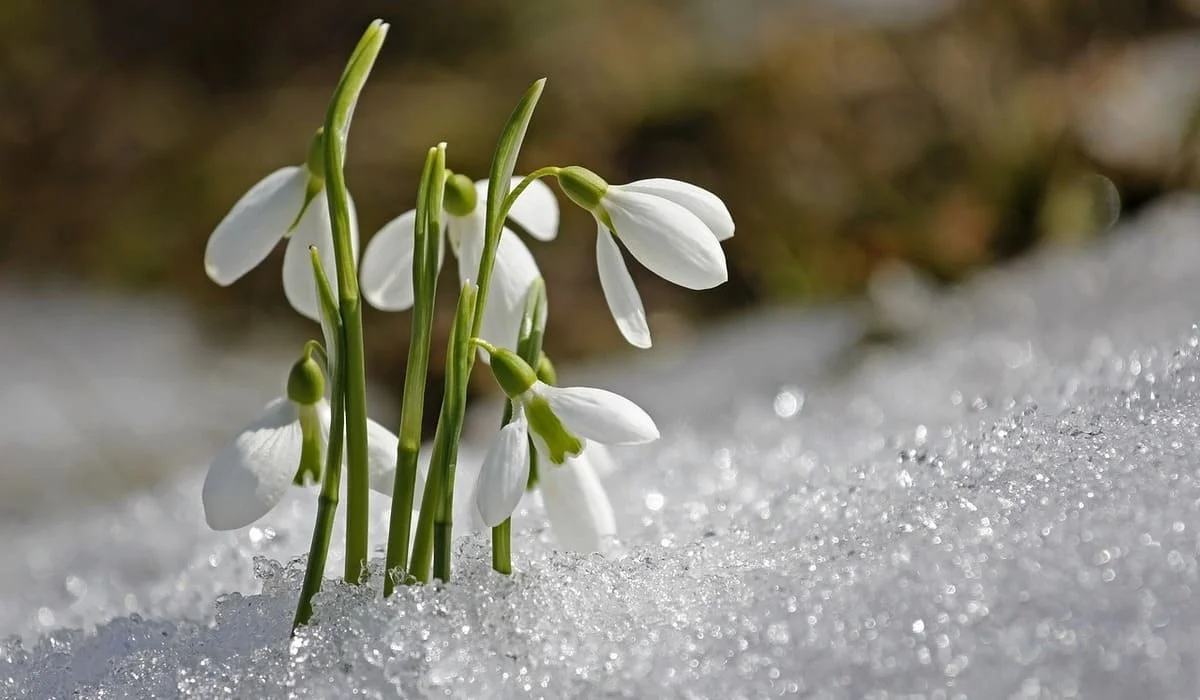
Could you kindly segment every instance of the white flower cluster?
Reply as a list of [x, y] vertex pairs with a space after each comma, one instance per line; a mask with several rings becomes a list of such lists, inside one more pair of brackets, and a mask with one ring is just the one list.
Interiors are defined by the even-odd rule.
[[[525, 492], [530, 473], [530, 441], [541, 458], [537, 483], [552, 527], [564, 547], [593, 551], [616, 532], [613, 510], [597, 476], [611, 461], [603, 445], [648, 442], [660, 436], [652, 419], [635, 404], [611, 392], [587, 387], [561, 388], [538, 381], [527, 364], [516, 372], [526, 378], [504, 387], [513, 405], [513, 420], [501, 429], [486, 458], [474, 490], [479, 522], [493, 527], [510, 518]], [[588, 170], [574, 166], [550, 169], [569, 199], [589, 211], [597, 221], [596, 260], [602, 290], [621, 335], [634, 347], [650, 348], [652, 339], [644, 307], [617, 241], [650, 272], [688, 289], [707, 289], [725, 282], [728, 276], [722, 242], [734, 235], [734, 223], [723, 201], [706, 189], [671, 179], [647, 179], [612, 187]], [[277, 170], [249, 189], [209, 237], [204, 267], [215, 283], [229, 285], [263, 261], [281, 239], [289, 239], [282, 266], [286, 297], [298, 312], [314, 320], [321, 317], [308, 248], [314, 245], [326, 269], [334, 269], [332, 234], [323, 178], [311, 163]], [[303, 439], [302, 415], [315, 416], [322, 451], [329, 432], [329, 407], [324, 397], [312, 405], [281, 397], [268, 405], [264, 414], [245, 428], [214, 460], [204, 486], [203, 499], [209, 525], [220, 530], [244, 526], [265, 514], [297, 478]], [[521, 360], [514, 355], [529, 289], [542, 276], [532, 254], [515, 228], [541, 242], [553, 241], [558, 234], [559, 206], [552, 189], [540, 180], [531, 180], [514, 200], [499, 241], [480, 334], [495, 371], [501, 354], [507, 367]], [[414, 305], [415, 211], [408, 211], [386, 224], [368, 243], [358, 271], [363, 298], [382, 310], [406, 310]], [[447, 181], [442, 236], [457, 260], [460, 281], [476, 278], [484, 248], [488, 184], [453, 175]], [[372, 421], [368, 424], [371, 487], [390, 495], [396, 462], [397, 437]], [[357, 221], [350, 203], [351, 243], [358, 254]]]

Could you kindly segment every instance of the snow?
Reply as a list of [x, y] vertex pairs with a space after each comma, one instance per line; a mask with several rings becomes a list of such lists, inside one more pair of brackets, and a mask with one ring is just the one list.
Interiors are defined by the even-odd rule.
[[358, 589], [330, 582], [317, 602], [315, 625], [287, 637], [302, 565], [289, 559], [306, 545], [314, 509], [300, 491], [256, 527], [233, 533], [207, 533], [198, 507], [201, 472], [177, 471], [150, 490], [1, 529], [9, 557], [0, 582], [0, 633], [17, 635], [0, 645], [0, 688], [10, 697], [394, 697], [572, 697], [1061, 698], [1195, 697], [1200, 691], [1200, 516], [1200, 331], [1194, 327], [1200, 282], [1200, 200], [1177, 197], [1160, 202], [1088, 250], [1046, 252], [939, 297], [893, 345], [858, 342], [868, 316], [849, 306], [815, 312], [776, 309], [695, 338], [686, 349], [662, 350], [564, 374], [564, 382], [591, 381], [634, 397], [656, 416], [665, 437], [655, 445], [619, 451], [619, 468], [603, 477], [618, 516], [620, 540], [605, 555], [556, 552], [536, 497], [526, 498], [515, 524], [515, 576], [494, 575], [483, 538], [460, 537], [454, 581], [379, 599], [378, 584]]

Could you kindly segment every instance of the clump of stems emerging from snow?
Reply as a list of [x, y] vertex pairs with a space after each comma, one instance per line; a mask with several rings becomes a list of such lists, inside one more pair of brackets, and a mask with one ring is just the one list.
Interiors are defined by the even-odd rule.
[[[713, 193], [682, 181], [654, 178], [613, 186], [582, 166], [547, 166], [514, 176], [522, 143], [546, 81], [537, 79], [522, 96], [500, 132], [488, 178], [476, 182], [448, 168], [445, 142], [428, 149], [413, 208], [387, 224], [371, 239], [359, 263], [357, 217], [345, 178], [346, 145], [354, 109], [386, 36], [388, 24], [372, 22], [349, 59], [303, 165], [282, 168], [251, 187], [215, 229], [206, 248], [205, 268], [217, 284], [229, 285], [265, 259], [279, 240], [288, 239], [283, 278], [285, 295], [299, 313], [320, 322], [323, 342], [309, 341], [289, 377], [287, 397], [276, 400], [217, 457], [205, 482], [204, 505], [209, 524], [222, 529], [244, 526], [269, 511], [289, 485], [319, 482], [318, 510], [295, 626], [307, 623], [323, 577], [336, 509], [345, 502], [345, 581], [362, 584], [368, 556], [369, 489], [392, 496], [386, 551], [385, 595], [399, 585], [450, 579], [455, 478], [471, 373], [482, 358], [508, 399], [496, 438], [485, 459], [472, 494], [473, 525], [491, 528], [494, 570], [512, 573], [511, 517], [524, 493], [539, 486], [558, 542], [571, 549], [593, 550], [615, 533], [613, 513], [595, 468], [610, 461], [602, 445], [652, 441], [660, 435], [652, 419], [631, 401], [601, 389], [559, 386], [542, 346], [549, 306], [542, 275], [521, 234], [549, 242], [558, 234], [559, 204], [544, 179], [555, 178], [568, 200], [592, 214], [597, 224], [596, 255], [600, 283], [619, 332], [636, 348], [652, 345], [645, 310], [617, 242], [651, 272], [683, 287], [706, 290], [728, 279], [722, 242], [733, 235], [734, 224], [723, 202]], [[397, 435], [367, 418], [362, 300], [386, 310], [412, 309], [411, 336]], [[446, 353], [445, 384], [429, 464], [421, 470], [421, 431], [432, 342], [436, 289], [447, 246], [458, 260], [459, 295]], [[340, 496], [345, 461], [345, 497]]]

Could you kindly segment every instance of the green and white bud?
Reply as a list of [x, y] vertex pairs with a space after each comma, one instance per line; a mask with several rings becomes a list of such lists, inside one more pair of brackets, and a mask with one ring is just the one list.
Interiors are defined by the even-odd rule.
[[449, 176], [445, 181], [443, 207], [447, 213], [455, 216], [464, 217], [473, 213], [476, 209], [478, 202], [478, 197], [474, 183], [464, 175], [456, 173]]
[[519, 398], [531, 389], [537, 381], [537, 376], [533, 368], [515, 353], [509, 350], [492, 346], [481, 341], [476, 342], [491, 355], [491, 369], [498, 383], [507, 396], [513, 399]]
[[311, 406], [316, 404], [324, 397], [325, 387], [325, 377], [318, 362], [307, 353], [294, 364], [289, 374], [287, 382], [287, 398], [299, 406]]
[[594, 214], [601, 212], [601, 202], [609, 187], [608, 183], [591, 170], [578, 166], [569, 166], [560, 169], [557, 173], [558, 182], [563, 191], [571, 200], [584, 209]]

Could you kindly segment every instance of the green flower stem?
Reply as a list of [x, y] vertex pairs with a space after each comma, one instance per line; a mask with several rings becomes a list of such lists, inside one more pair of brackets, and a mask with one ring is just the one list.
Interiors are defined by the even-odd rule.
[[313, 247], [310, 252], [314, 269], [323, 324], [323, 329], [337, 346], [327, 351], [314, 341], [309, 341], [305, 348], [318, 354], [327, 366], [327, 373], [330, 377], [332, 410], [330, 431], [313, 534], [299, 601], [292, 628], [293, 634], [299, 626], [309, 623], [312, 613], [312, 599], [321, 588], [339, 498], [345, 421], [343, 383], [339, 368], [328, 366], [328, 356], [341, 357], [345, 354], [339, 349], [345, 342], [337, 321], [336, 304], [328, 281], [322, 269], [319, 255]]
[[[432, 336], [432, 324], [438, 274], [442, 202], [447, 173], [445, 167], [445, 143], [429, 150], [423, 170], [418, 193], [415, 226], [413, 280], [415, 296], [410, 345], [403, 394], [398, 450], [386, 556], [386, 571], [390, 573], [400, 572], [407, 578], [409, 563], [409, 546], [424, 406], [424, 399]], [[389, 574], [384, 580], [384, 595], [391, 596], [396, 581]]]
[[426, 487], [422, 500], [410, 565], [412, 575], [417, 581], [428, 582], [433, 565], [433, 574], [443, 580], [449, 580], [449, 557], [452, 528], [454, 479], [459, 437], [465, 412], [465, 376], [460, 372], [474, 351], [465, 333], [471, 318], [476, 297], [475, 287], [468, 283], [461, 292], [456, 310], [456, 319], [451, 331], [447, 353], [445, 391], [437, 429]]
[[[542, 351], [542, 345], [546, 321], [547, 305], [544, 282], [542, 278], [536, 278], [527, 292], [525, 306], [518, 335], [517, 354], [532, 367], [537, 367]], [[493, 569], [502, 574], [510, 575], [512, 571], [511, 554], [511, 517], [492, 529]], [[506, 401], [502, 415], [501, 428], [511, 422], [513, 410], [511, 401]], [[536, 459], [534, 450], [530, 449], [529, 453], [531, 473]]]
[[[485, 240], [476, 281], [479, 291], [469, 338], [477, 337], [481, 328], [498, 246], [504, 222], [515, 198], [509, 198], [508, 191], [517, 157], [535, 107], [545, 85], [544, 77], [533, 83], [523, 96], [507, 122], [497, 146], [490, 173], [486, 212]], [[475, 356], [472, 352], [463, 378], [469, 378]], [[524, 181], [518, 185], [522, 190], [529, 185]]]
[[324, 125], [325, 178], [333, 238], [340, 312], [345, 349], [338, 357], [343, 366], [345, 397], [347, 452], [347, 518], [345, 580], [354, 584], [361, 581], [368, 556], [369, 503], [369, 477], [367, 456], [366, 389], [361, 300], [357, 283], [356, 252], [353, 248], [348, 195], [343, 167], [349, 126], [356, 103], [387, 33], [388, 25], [376, 20], [367, 29], [355, 50], [334, 93]]
[[499, 525], [492, 528], [492, 568], [499, 573], [506, 575], [512, 575], [511, 548], [511, 518], [508, 518]]
[[434, 540], [433, 532], [435, 509], [434, 505], [442, 499], [442, 470], [432, 467], [444, 461], [445, 449], [445, 441], [443, 429], [447, 396], [443, 401], [443, 409], [439, 417], [439, 426], [435, 435], [434, 446], [430, 462], [431, 467], [427, 477], [426, 484], [422, 497], [410, 561], [409, 575], [413, 580], [423, 583], [430, 582]]
[[452, 374], [448, 374], [446, 385], [447, 392], [452, 400], [448, 402], [449, 410], [445, 415], [447, 419], [445, 434], [449, 436], [444, 451], [444, 460], [431, 464], [431, 470], [438, 469], [441, 473], [441, 496], [436, 505], [434, 523], [434, 550], [433, 575], [443, 581], [450, 581], [451, 563], [454, 485], [459, 443], [465, 413], [468, 371], [475, 352], [469, 336], [464, 332], [475, 308], [477, 296], [476, 288], [468, 282], [461, 291], [456, 316], [456, 327], [447, 356], [452, 359]]
[[[341, 477], [341, 458], [345, 420], [345, 413], [342, 401], [335, 401], [332, 406], [331, 426], [321, 490], [319, 495], [317, 514], [298, 606], [291, 631], [309, 622], [312, 614], [312, 599], [321, 588], [338, 501]], [[340, 379], [335, 375], [332, 382], [333, 397], [337, 397], [342, 389]]]
[[[429, 580], [429, 559], [432, 554], [434, 574], [443, 580], [450, 580], [450, 540], [453, 506], [454, 474], [466, 405], [466, 390], [476, 356], [471, 341], [479, 335], [503, 223], [508, 213], [507, 194], [518, 155], [534, 109], [544, 87], [545, 79], [534, 82], [522, 97], [502, 130], [490, 171], [486, 215], [485, 237], [475, 289], [469, 304], [463, 304], [465, 293], [461, 297], [452, 340], [452, 348], [447, 357], [448, 366], [446, 392], [439, 421], [429, 479], [419, 515], [411, 565], [415, 577], [421, 581]], [[469, 327], [462, 316], [465, 306], [473, 307], [468, 313], [471, 319]], [[449, 381], [452, 372], [456, 381]]]
[[504, 200], [502, 210], [506, 215], [511, 209], [516, 200], [533, 181], [546, 177], [557, 175], [561, 169], [559, 166], [547, 166], [536, 170], [523, 177], [523, 178], [511, 191]]

